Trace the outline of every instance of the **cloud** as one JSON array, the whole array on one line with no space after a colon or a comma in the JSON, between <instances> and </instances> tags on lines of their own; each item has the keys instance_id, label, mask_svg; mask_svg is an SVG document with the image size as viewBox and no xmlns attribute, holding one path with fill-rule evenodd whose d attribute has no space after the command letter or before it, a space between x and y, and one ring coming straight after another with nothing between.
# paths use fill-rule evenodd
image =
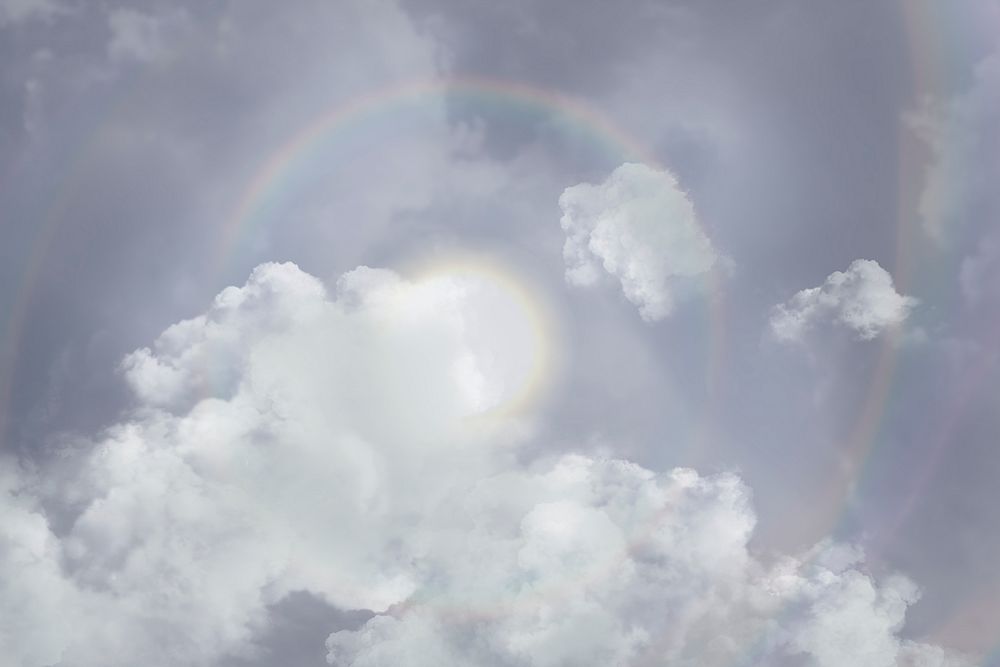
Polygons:
<instances>
[{"instance_id":1,"label":"cloud","mask_svg":"<svg viewBox=\"0 0 1000 667\"><path fill-rule=\"evenodd\" d=\"M11 460L0 460L4 472L0 473L0 641L6 661L14 667L34 665L50 665L58 662L71 625L75 622L77 608L70 605L74 591L63 575L60 564L61 544L51 531L47 520L31 494L18 493L22 483L12 472L18 468Z\"/></svg>"},{"instance_id":2,"label":"cloud","mask_svg":"<svg viewBox=\"0 0 1000 667\"><path fill-rule=\"evenodd\" d=\"M62 5L52 0L0 0L0 26L16 24L36 19L48 19L58 13L66 11Z\"/></svg>"},{"instance_id":3,"label":"cloud","mask_svg":"<svg viewBox=\"0 0 1000 667\"><path fill-rule=\"evenodd\" d=\"M150 14L128 8L116 8L109 13L108 22L111 33L111 38L108 48L109 57L113 60L134 61L146 63L162 63L168 61L185 34L192 32L191 17L183 8L175 8L171 11L157 14Z\"/></svg>"},{"instance_id":4,"label":"cloud","mask_svg":"<svg viewBox=\"0 0 1000 667\"><path fill-rule=\"evenodd\" d=\"M417 590L415 602L374 617L358 630L334 632L327 641L329 663L343 667L368 667L387 664L430 665L697 665L701 666L745 664L882 667L970 664L935 647L899 639L906 608L917 599L917 589L905 578L895 576L879 582L857 568L858 551L826 543L800 558L785 557L769 565L752 556L747 546L755 521L746 487L730 474L705 477L685 468L658 475L628 462L568 456L533 474L508 474L481 483L464 504L478 509L460 542L450 542L424 591Z\"/></svg>"},{"instance_id":5,"label":"cloud","mask_svg":"<svg viewBox=\"0 0 1000 667\"><path fill-rule=\"evenodd\" d=\"M211 665L223 656L248 653L266 621L267 608L296 591L307 591L342 609L371 609L376 615L356 631L335 631L326 642L330 661L339 665L558 665L727 664L744 655L773 664L805 654L821 667L960 664L939 649L898 639L906 608L918 597L915 586L900 576L877 581L858 568L858 551L827 543L804 555L764 563L747 548L756 521L746 486L732 473L705 477L684 468L658 474L629 462L576 455L520 462L518 446L532 433L528 415L489 411L513 396L505 367L525 352L520 317L489 275L449 272L411 282L388 270L361 267L340 277L334 292L292 264L265 264L255 269L245 286L224 289L205 313L168 328L151 346L128 355L121 368L137 402L130 414L95 438L71 441L58 459L38 475L9 474L0 480L0 636L13 666Z\"/></svg>"},{"instance_id":6,"label":"cloud","mask_svg":"<svg viewBox=\"0 0 1000 667\"><path fill-rule=\"evenodd\" d=\"M991 234L982 239L977 250L962 261L960 273L960 283L963 295L970 306L977 307L985 306L1000 293L1000 234Z\"/></svg>"},{"instance_id":7,"label":"cloud","mask_svg":"<svg viewBox=\"0 0 1000 667\"><path fill-rule=\"evenodd\" d=\"M567 236L563 252L567 267L566 280L572 286L593 286L605 272L618 279L627 298L637 306L644 321L662 320L672 312L678 293L709 272L720 258L709 239L701 229L692 204L670 172L635 163L627 163L618 167L601 185L582 183L565 189L559 200L562 211L561 225Z\"/></svg>"},{"instance_id":8,"label":"cloud","mask_svg":"<svg viewBox=\"0 0 1000 667\"><path fill-rule=\"evenodd\" d=\"M968 89L947 99L929 101L916 113L911 116L911 126L928 147L931 153L919 202L919 211L924 229L932 239L940 243L949 239L957 229L992 223L1000 212L993 187L1000 175L1000 161L994 148L1000 129L1000 53L993 53L981 61L975 68L972 81Z\"/></svg>"},{"instance_id":9,"label":"cloud","mask_svg":"<svg viewBox=\"0 0 1000 667\"><path fill-rule=\"evenodd\" d=\"M875 261L859 259L852 262L845 272L837 271L828 276L822 286L801 290L785 303L774 307L770 320L771 331L779 341L799 341L807 331L823 321L849 328L861 340L873 339L889 328L900 325L918 302L915 298L899 294L895 289L891 275Z\"/></svg>"},{"instance_id":10,"label":"cloud","mask_svg":"<svg viewBox=\"0 0 1000 667\"><path fill-rule=\"evenodd\" d=\"M224 290L205 314L172 326L152 346L129 355L122 368L138 402L134 412L91 443L79 443L49 475L45 500L73 517L67 530L55 536L42 518L16 505L16 521L4 522L4 539L16 548L3 556L22 572L4 579L38 589L6 599L26 598L72 623L65 637L42 630L45 613L36 614L38 642L23 649L24 665L51 662L47 656L62 653L64 665L204 664L246 645L263 620L265 607L293 590L308 590L339 607L380 610L404 600L414 590L419 517L493 465L519 437L504 426L514 418L475 418L507 394L493 390L494 369L512 354L505 340L519 340L516 323L476 319L483 311L506 312L497 295L471 278L438 277L411 284L390 271L361 268L342 276L333 298L319 281L290 264L258 266L245 286ZM32 617L9 609L2 618ZM485 336L483 327L501 330L495 337Z\"/></svg>"},{"instance_id":11,"label":"cloud","mask_svg":"<svg viewBox=\"0 0 1000 667\"><path fill-rule=\"evenodd\" d=\"M966 86L949 97L930 100L915 118L914 125L930 150L930 160L926 166L924 188L920 202L924 225L930 236L940 246L946 246L960 257L956 279L961 292L961 308L955 310L954 303L942 304L941 311L953 315L941 324L941 329L948 332L942 351L954 361L949 373L968 378L970 366L960 357L954 357L955 350L979 350L972 375L985 387L995 381L988 372L996 337L993 322L1000 300L1000 234L997 223L1000 219L1000 198L995 187L1000 177L1000 158L996 149L1000 135L1000 50L994 49L972 68ZM1000 6L988 5L981 8L993 23L1000 17Z\"/></svg>"},{"instance_id":12,"label":"cloud","mask_svg":"<svg viewBox=\"0 0 1000 667\"><path fill-rule=\"evenodd\" d=\"M16 185L3 188L4 247L18 257L43 246L46 270L31 285L33 308L19 322L21 346L9 355L10 401L4 412L11 436L7 446L30 450L39 433L67 428L90 431L116 417L123 397L113 370L123 355L166 325L202 308L223 283L242 281L253 267L273 256L293 258L302 265L349 268L365 261L374 247L391 256L427 229L414 229L404 214L468 191L494 176L481 159L453 159L455 152L475 153L467 132L452 132L443 100L426 95L413 105L387 103L390 122L378 113L357 115L366 139L345 141L337 123L292 151L292 139L368 94L447 75L444 55L392 0L360 1L291 0L281 3L72 3L50 23L25 26L23 38L6 40L0 109L0 167ZM25 275L23 262L8 262L3 268L0 311L12 309ZM37 214L50 210L53 225L72 231L39 246ZM65 299L84 304L98 292L104 307L66 310ZM136 29L131 42L116 42L115 16L123 30ZM288 158L287 170L266 171L280 153ZM81 160L91 167L65 180ZM159 60L138 60L131 46ZM60 267L78 266L69 281ZM347 219L365 220L363 225L334 224ZM141 272L134 267L136 257L146 257ZM55 196L66 205L51 208Z\"/></svg>"}]
</instances>

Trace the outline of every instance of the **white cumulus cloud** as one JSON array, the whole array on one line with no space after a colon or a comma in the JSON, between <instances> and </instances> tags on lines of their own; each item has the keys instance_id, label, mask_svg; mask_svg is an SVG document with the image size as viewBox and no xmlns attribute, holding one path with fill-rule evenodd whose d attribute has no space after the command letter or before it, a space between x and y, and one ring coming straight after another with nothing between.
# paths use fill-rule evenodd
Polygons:
<instances>
[{"instance_id":1,"label":"white cumulus cloud","mask_svg":"<svg viewBox=\"0 0 1000 667\"><path fill-rule=\"evenodd\" d=\"M799 341L808 330L822 322L831 323L848 328L859 338L865 340L873 339L887 329L903 322L917 303L915 298L897 293L891 275L874 260L859 259L852 262L845 272L837 271L829 275L822 285L799 291L788 301L775 307L770 317L770 327L776 338L783 341Z\"/></svg>"},{"instance_id":2,"label":"white cumulus cloud","mask_svg":"<svg viewBox=\"0 0 1000 667\"><path fill-rule=\"evenodd\" d=\"M289 264L259 266L244 287L225 289L205 314L170 327L151 348L131 353L122 366L139 404L133 413L90 443L81 443L50 475L46 500L74 516L69 528L54 534L42 514L15 493L2 529L4 580L11 588L0 603L1 635L15 636L22 665L48 664L61 654L63 665L202 665L243 646L264 619L265 606L293 590L309 590L339 607L381 610L410 596L420 578L412 563L421 538L418 519L498 463L517 436L502 420L478 417L505 393L491 390L496 362L510 356L504 322L487 321L502 334L485 338L474 316L490 306L469 300L497 298L470 279L438 278L411 284L390 271L360 268L342 277L332 298L319 281ZM42 621L48 615L68 620L65 633Z\"/></svg>"},{"instance_id":3,"label":"white cumulus cloud","mask_svg":"<svg viewBox=\"0 0 1000 667\"><path fill-rule=\"evenodd\" d=\"M0 643L5 661L15 667L55 664L59 660L77 610L72 604L74 591L63 575L60 563L61 545L50 529L47 519L30 495L22 492L22 484L12 472L18 468L10 461L3 459L0 463L5 471L0 474Z\"/></svg>"},{"instance_id":4,"label":"white cumulus cloud","mask_svg":"<svg viewBox=\"0 0 1000 667\"><path fill-rule=\"evenodd\" d=\"M858 568L859 552L824 543L809 553L767 564L752 555L747 545L755 522L746 487L732 474L704 477L683 468L659 475L626 461L568 456L532 473L509 473L480 483L465 501L463 532L441 550L412 602L374 617L358 630L334 632L327 641L329 663L342 667L373 667L377 665L507 665L547 667L570 665L669 665L706 667L739 664L879 667L970 665L965 659L932 646L898 638L907 607L919 597L913 583L898 575L879 582Z\"/></svg>"},{"instance_id":5,"label":"white cumulus cloud","mask_svg":"<svg viewBox=\"0 0 1000 667\"><path fill-rule=\"evenodd\" d=\"M566 234L564 253L567 280L571 285L588 286L596 284L605 272L620 281L625 296L638 307L643 320L651 321L663 319L672 312L678 293L690 288L691 282L711 271L720 258L710 240L701 228L691 201L670 172L635 163L625 163L619 167L601 184L582 183L566 188L559 199L562 212L561 225Z\"/></svg>"},{"instance_id":6,"label":"white cumulus cloud","mask_svg":"<svg viewBox=\"0 0 1000 667\"><path fill-rule=\"evenodd\" d=\"M72 444L49 468L31 476L10 472L0 478L0 642L11 667L210 666L226 655L247 652L266 621L267 606L294 591L306 590L339 607L369 609L376 614L357 631L334 631L326 642L330 663L356 667L376 665L671 665L788 664L938 667L967 664L943 649L899 639L906 609L918 596L914 585L900 576L876 581L859 567L857 551L826 543L807 554L764 562L747 548L755 522L747 487L732 473L705 477L684 468L658 474L627 461L574 455L526 462L516 446L532 432L521 412L493 414L488 408L511 395L495 388L512 377L507 368L527 343L517 332L519 312L473 275L454 274L409 281L390 271L362 267L341 277L332 295L321 282L288 263L258 266L245 286L225 289L204 314L169 327L152 346L129 355L121 367L138 403L122 420L94 438Z\"/></svg>"}]
</instances>

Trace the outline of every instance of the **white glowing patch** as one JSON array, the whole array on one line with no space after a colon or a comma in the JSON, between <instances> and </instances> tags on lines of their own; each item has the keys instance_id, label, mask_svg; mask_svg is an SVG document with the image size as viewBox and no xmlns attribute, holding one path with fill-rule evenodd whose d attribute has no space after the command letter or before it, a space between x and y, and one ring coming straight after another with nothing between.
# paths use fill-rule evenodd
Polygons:
<instances>
[{"instance_id":1,"label":"white glowing patch","mask_svg":"<svg viewBox=\"0 0 1000 667\"><path fill-rule=\"evenodd\" d=\"M456 302L462 336L467 352L458 359L453 370L455 379L468 401L469 409L478 413L511 407L523 402L533 393L545 373L547 336L540 307L530 296L526 288L514 279L490 266L452 265L426 274L418 285L450 294Z\"/></svg>"}]
</instances>

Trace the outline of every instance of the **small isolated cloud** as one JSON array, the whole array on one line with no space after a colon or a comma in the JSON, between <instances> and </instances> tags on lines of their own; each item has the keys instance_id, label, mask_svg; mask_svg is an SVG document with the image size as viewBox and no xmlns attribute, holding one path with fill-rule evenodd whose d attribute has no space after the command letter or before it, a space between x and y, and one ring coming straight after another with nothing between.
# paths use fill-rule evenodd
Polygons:
<instances>
[{"instance_id":1,"label":"small isolated cloud","mask_svg":"<svg viewBox=\"0 0 1000 667\"><path fill-rule=\"evenodd\" d=\"M917 303L916 298L900 294L895 289L891 275L875 261L860 259L852 262L846 271L832 273L821 286L802 290L785 303L775 306L770 319L771 331L779 341L800 341L806 332L820 323L829 323L849 328L859 339L868 340L875 338L888 328L901 324Z\"/></svg>"},{"instance_id":2,"label":"small isolated cloud","mask_svg":"<svg viewBox=\"0 0 1000 667\"><path fill-rule=\"evenodd\" d=\"M900 576L877 580L859 568L859 551L827 543L806 554L764 563L747 548L756 522L746 486L732 473L704 477L688 468L656 473L627 461L574 455L522 462L525 417L484 414L524 348L516 332L520 314L504 305L503 296L463 274L408 281L391 271L362 267L344 275L331 295L320 281L288 263L258 266L245 286L225 289L204 314L169 327L152 346L129 355L122 368L138 402L133 411L98 436L78 443L34 478L0 467L0 644L11 667L105 667L213 665L226 655L247 655L266 620L267 608L295 591L306 591L342 609L370 609L374 616L356 631L331 631L326 646L331 664L346 667L385 665L515 667L763 664L874 667L968 665L945 650L899 638L906 610L918 597L915 586Z\"/></svg>"},{"instance_id":3,"label":"small isolated cloud","mask_svg":"<svg viewBox=\"0 0 1000 667\"><path fill-rule=\"evenodd\" d=\"M619 280L626 297L637 306L644 321L662 320L672 312L679 292L710 271L721 258L701 228L692 203L671 172L635 163L626 163L619 167L601 184L582 183L566 188L558 200L562 210L561 225L567 236L563 252L567 267L565 280L573 286L593 286L606 273Z\"/></svg>"}]
</instances>

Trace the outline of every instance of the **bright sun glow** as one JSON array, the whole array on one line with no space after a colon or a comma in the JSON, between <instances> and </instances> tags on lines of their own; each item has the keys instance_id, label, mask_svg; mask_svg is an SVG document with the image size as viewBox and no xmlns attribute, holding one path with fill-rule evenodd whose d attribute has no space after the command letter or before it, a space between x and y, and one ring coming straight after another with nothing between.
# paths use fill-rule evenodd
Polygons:
<instances>
[{"instance_id":1,"label":"bright sun glow","mask_svg":"<svg viewBox=\"0 0 1000 667\"><path fill-rule=\"evenodd\" d=\"M477 413L516 411L538 396L552 371L551 341L553 334L549 318L539 299L532 294L530 288L506 270L492 263L480 261L465 261L437 265L417 278L420 285L452 292L459 299L463 334L469 353L461 358L454 371L458 382L469 399L470 408Z\"/></svg>"}]
</instances>

